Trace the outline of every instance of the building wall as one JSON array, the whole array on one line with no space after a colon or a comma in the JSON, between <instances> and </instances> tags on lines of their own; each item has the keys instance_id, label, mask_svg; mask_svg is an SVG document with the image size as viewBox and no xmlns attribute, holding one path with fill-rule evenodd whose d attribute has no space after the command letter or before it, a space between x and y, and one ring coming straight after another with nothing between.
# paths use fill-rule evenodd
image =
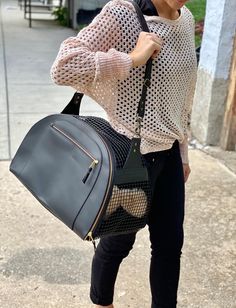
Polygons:
<instances>
[{"instance_id":1,"label":"building wall","mask_svg":"<svg viewBox=\"0 0 236 308\"><path fill-rule=\"evenodd\" d=\"M76 16L79 9L88 10L88 11L92 11L98 8L102 8L109 0L74 0L72 1L71 2L71 10L70 15L71 13L72 26L75 30L77 27L77 20Z\"/></svg>"},{"instance_id":2,"label":"building wall","mask_svg":"<svg viewBox=\"0 0 236 308\"><path fill-rule=\"evenodd\" d=\"M107 0L80 0L78 1L79 3L79 8L87 10L93 10L97 8L101 8L109 1Z\"/></svg>"},{"instance_id":3,"label":"building wall","mask_svg":"<svg viewBox=\"0 0 236 308\"><path fill-rule=\"evenodd\" d=\"M199 64L198 77L193 105L191 126L193 136L204 144L216 145L219 143L222 126L228 87L230 69L231 65L233 49L233 44L236 26L236 19L235 15L236 9L236 0L208 0L206 10L205 24Z\"/></svg>"}]
</instances>

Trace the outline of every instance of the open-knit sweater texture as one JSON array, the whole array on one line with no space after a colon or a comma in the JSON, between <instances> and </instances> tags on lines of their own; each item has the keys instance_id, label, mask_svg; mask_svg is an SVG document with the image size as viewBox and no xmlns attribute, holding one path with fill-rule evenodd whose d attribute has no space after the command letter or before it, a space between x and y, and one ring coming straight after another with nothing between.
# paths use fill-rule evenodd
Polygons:
<instances>
[{"instance_id":1,"label":"open-knit sweater texture","mask_svg":"<svg viewBox=\"0 0 236 308\"><path fill-rule=\"evenodd\" d=\"M83 28L76 37L70 37L62 42L59 52L51 68L51 76L54 82L60 85L66 85L70 86L94 99L106 112L110 123L114 129L132 139L135 134L137 108L143 85L145 65L133 68L129 54L135 47L140 33L142 29L133 6L130 2L123 0L112 0L105 5L102 10L87 27ZM197 65L194 38L194 20L190 11L183 5L178 19L172 20L159 16L145 16L150 31L162 38L163 44L160 52L153 62L151 85L148 89L145 112L141 132L141 154L169 149L177 138L179 142L182 163L189 163L188 154L188 143L192 104L196 81Z\"/></svg>"}]
</instances>

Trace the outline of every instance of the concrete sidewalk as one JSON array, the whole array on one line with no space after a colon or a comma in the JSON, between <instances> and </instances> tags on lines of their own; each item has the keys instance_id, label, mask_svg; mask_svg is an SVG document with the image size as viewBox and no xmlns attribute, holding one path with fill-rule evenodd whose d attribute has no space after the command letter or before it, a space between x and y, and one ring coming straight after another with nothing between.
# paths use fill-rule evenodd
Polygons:
<instances>
[{"instance_id":1,"label":"concrete sidewalk","mask_svg":"<svg viewBox=\"0 0 236 308\"><path fill-rule=\"evenodd\" d=\"M62 110L70 100L74 92L73 88L55 85L51 80L49 72L52 64L57 54L60 45L63 40L70 36L75 36L76 32L71 29L58 26L53 20L33 20L33 28L28 28L28 21L24 20L23 13L19 8L16 0L1 0L0 21L0 159L8 159L13 156L23 138L29 129L35 122L49 114L61 112ZM106 115L99 105L87 97L83 102L81 111L85 114L90 113L102 116Z\"/></svg>"},{"instance_id":2,"label":"concrete sidewalk","mask_svg":"<svg viewBox=\"0 0 236 308\"><path fill-rule=\"evenodd\" d=\"M0 236L1 249L0 254L0 308L7 308L66 308L87 308L92 307L89 299L90 266L93 253L92 243L83 242L71 231L42 207L8 170L9 162L0 162L0 219L1 223ZM215 159L198 150L190 150L190 159L192 166L192 172L186 186L185 244L183 249L181 277L179 291L179 308L236 308L236 275L235 271L236 251L235 241L236 197L236 176ZM115 298L116 308L150 308L150 295L148 277L150 253L148 232L146 228L138 233L135 245L129 256L122 263L117 281Z\"/></svg>"},{"instance_id":3,"label":"concrete sidewalk","mask_svg":"<svg viewBox=\"0 0 236 308\"><path fill-rule=\"evenodd\" d=\"M92 307L89 298L90 266L93 253L92 244L82 241L71 231L42 207L8 170L10 161L1 161L0 167L0 308L88 308ZM218 160L197 149L190 149L190 159L192 172L186 186L185 244L183 250L181 275L179 291L179 308L236 308L236 244L235 226L236 216L236 175ZM37 120L51 113L60 112L73 93L73 89L54 85L50 79L49 70L62 40L76 34L73 30L60 27L51 21L34 21L32 30L28 28L28 24L23 18L23 13L17 6L17 1L0 0L1 7L0 56L0 157L6 159L12 156L28 130ZM121 265L116 287L115 300L116 308L150 308L150 295L148 277L150 254L148 232L146 228L139 233L133 250ZM87 97L81 110L85 114L89 113L105 116L101 108ZM230 158L233 165L235 160Z\"/></svg>"}]
</instances>

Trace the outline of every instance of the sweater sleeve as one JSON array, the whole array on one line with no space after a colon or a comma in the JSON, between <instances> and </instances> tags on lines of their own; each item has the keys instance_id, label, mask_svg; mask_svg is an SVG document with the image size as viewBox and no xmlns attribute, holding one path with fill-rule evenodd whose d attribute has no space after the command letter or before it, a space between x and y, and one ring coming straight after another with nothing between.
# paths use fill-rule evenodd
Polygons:
<instances>
[{"instance_id":1,"label":"sweater sleeve","mask_svg":"<svg viewBox=\"0 0 236 308\"><path fill-rule=\"evenodd\" d=\"M89 25L79 32L76 37L70 37L62 42L57 56L50 70L52 80L57 84L71 86L82 92L86 92L90 85L99 80L101 82L110 79L125 80L129 75L129 73L132 66L132 61L129 55L114 48L122 33L119 22L119 17L115 12L114 5L108 3Z\"/></svg>"},{"instance_id":2,"label":"sweater sleeve","mask_svg":"<svg viewBox=\"0 0 236 308\"><path fill-rule=\"evenodd\" d=\"M192 106L195 92L197 73L196 69L193 73L189 89L188 98L188 109L185 110L186 118L186 124L187 130L186 128L185 138L183 142L179 144L180 148L180 152L182 160L182 163L188 164L189 163L188 150L188 140L191 134L191 122Z\"/></svg>"},{"instance_id":3,"label":"sweater sleeve","mask_svg":"<svg viewBox=\"0 0 236 308\"><path fill-rule=\"evenodd\" d=\"M188 144L189 138L191 135L191 119L192 107L195 91L197 76L197 62L195 50L195 40L194 42L195 34L195 22L192 14L189 10L190 16L191 14L190 22L190 26L192 29L192 45L193 51L195 55L195 61L191 79L190 82L188 90L187 99L187 103L186 107L184 111L185 117L186 129L185 133L185 137L182 143L179 143L180 151L182 162L183 163L187 164L189 163L188 150Z\"/></svg>"}]
</instances>

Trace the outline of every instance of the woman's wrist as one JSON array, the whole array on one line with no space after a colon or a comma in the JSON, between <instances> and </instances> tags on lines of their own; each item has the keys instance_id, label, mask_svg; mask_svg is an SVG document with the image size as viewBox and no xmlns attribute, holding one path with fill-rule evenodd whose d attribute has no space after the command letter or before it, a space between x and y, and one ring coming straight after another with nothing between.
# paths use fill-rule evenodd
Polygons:
<instances>
[{"instance_id":1,"label":"woman's wrist","mask_svg":"<svg viewBox=\"0 0 236 308\"><path fill-rule=\"evenodd\" d=\"M133 68L139 65L136 64L136 61L134 55L131 53L128 54L132 61L132 66Z\"/></svg>"},{"instance_id":2,"label":"woman's wrist","mask_svg":"<svg viewBox=\"0 0 236 308\"><path fill-rule=\"evenodd\" d=\"M141 65L138 61L137 57L132 53L129 53L129 57L131 58L132 62L132 67L137 67Z\"/></svg>"}]
</instances>

